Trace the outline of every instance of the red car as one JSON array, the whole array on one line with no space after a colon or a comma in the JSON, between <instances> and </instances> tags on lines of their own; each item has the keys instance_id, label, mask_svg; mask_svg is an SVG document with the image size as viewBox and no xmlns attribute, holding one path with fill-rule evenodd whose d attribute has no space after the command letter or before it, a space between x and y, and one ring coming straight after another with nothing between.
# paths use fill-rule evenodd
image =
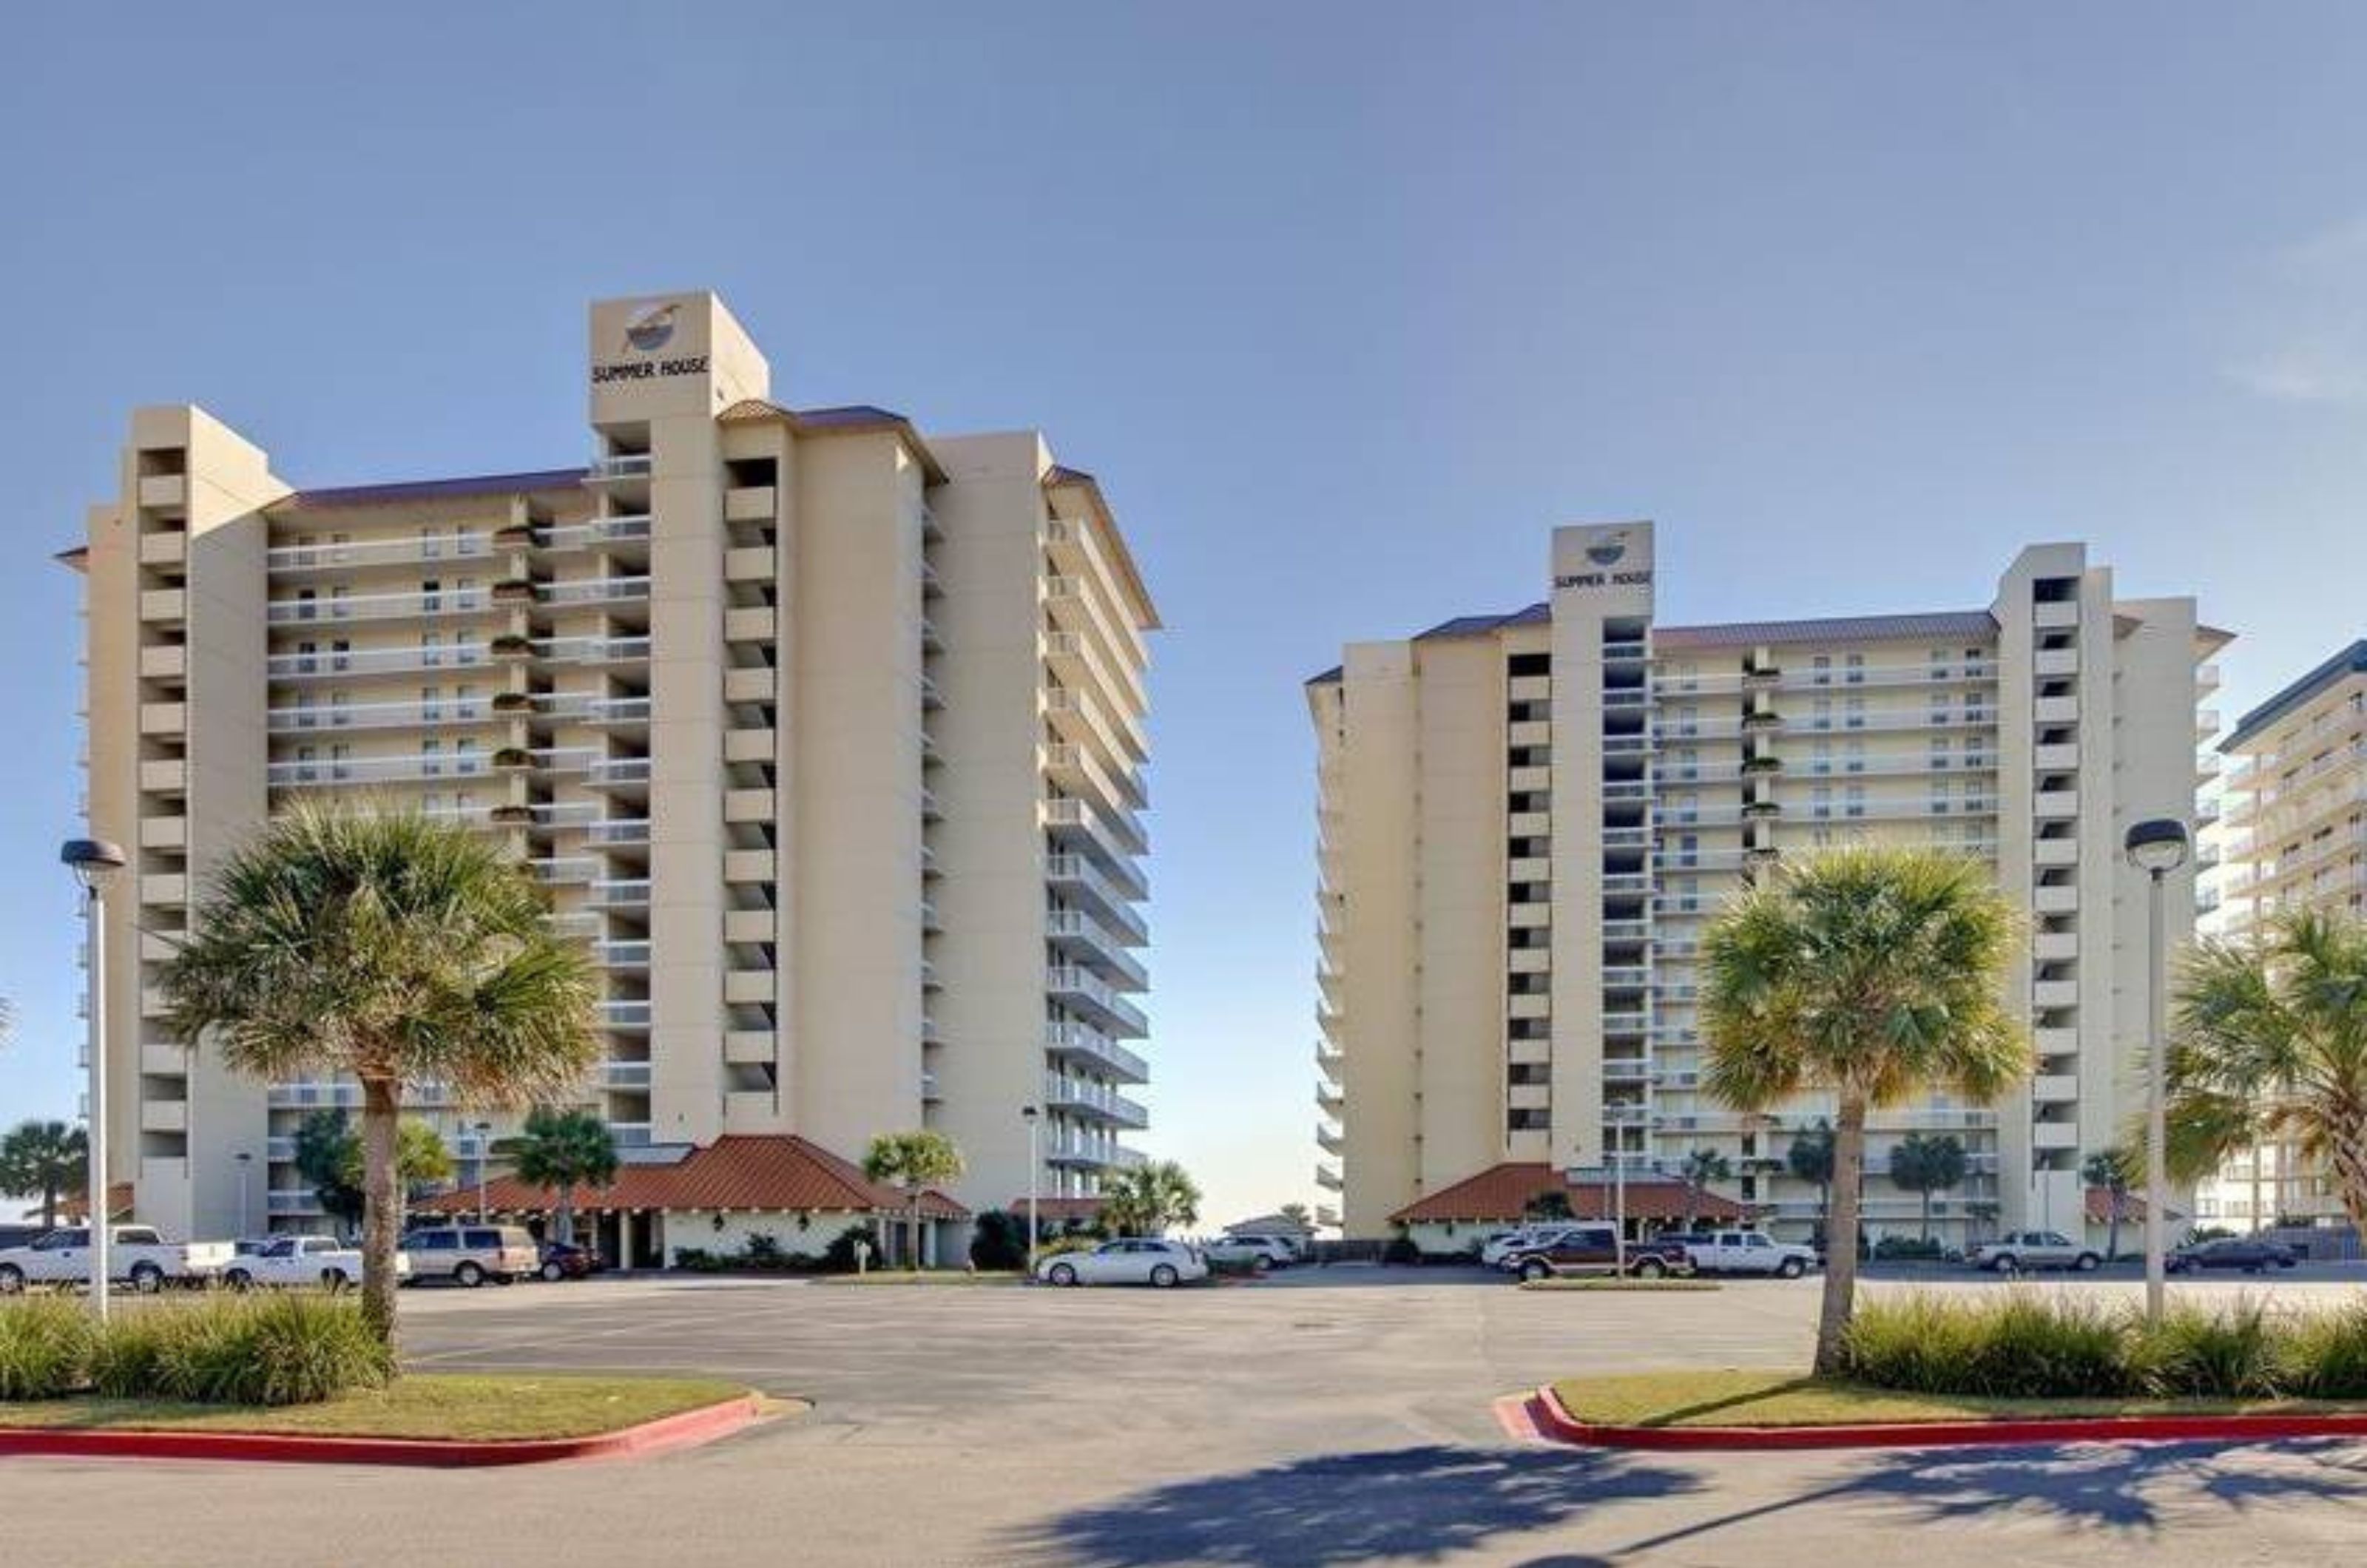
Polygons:
<instances>
[{"instance_id":1,"label":"red car","mask_svg":"<svg viewBox=\"0 0 2367 1568\"><path fill-rule=\"evenodd\" d=\"M546 1281L584 1278L603 1268L602 1258L595 1251L578 1245L545 1241L540 1247L539 1277Z\"/></svg>"},{"instance_id":2,"label":"red car","mask_svg":"<svg viewBox=\"0 0 2367 1568\"><path fill-rule=\"evenodd\" d=\"M1558 1275L1610 1274L1616 1270L1621 1257L1613 1225L1605 1224L1575 1224L1533 1234L1528 1241L1507 1254L1501 1267L1523 1280L1540 1280ZM1652 1279L1669 1275L1690 1275L1695 1270L1690 1253L1682 1244L1653 1241L1630 1241L1625 1247L1625 1272L1636 1278Z\"/></svg>"}]
</instances>

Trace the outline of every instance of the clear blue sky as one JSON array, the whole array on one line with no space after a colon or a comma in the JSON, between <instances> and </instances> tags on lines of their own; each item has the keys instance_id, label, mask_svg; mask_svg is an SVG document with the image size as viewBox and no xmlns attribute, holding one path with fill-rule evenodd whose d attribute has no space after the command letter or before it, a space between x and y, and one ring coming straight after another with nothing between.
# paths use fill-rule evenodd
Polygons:
<instances>
[{"instance_id":1,"label":"clear blue sky","mask_svg":"<svg viewBox=\"0 0 2367 1568\"><path fill-rule=\"evenodd\" d=\"M74 541L137 401L201 400L312 484L569 462L582 457L581 310L590 298L700 285L721 290L773 357L776 389L798 401L877 400L945 431L1036 424L1108 485L1168 617L1155 679L1155 1130L1146 1142L1201 1174L1217 1220L1312 1191L1312 763L1298 687L1342 643L1539 596L1551 524L1607 516L1659 520L1665 617L1978 605L2011 550L2033 538L2088 537L2131 592L2199 592L2209 617L2245 635L2225 660L2231 712L2361 631L2367 547L2367 14L2353 5L2212 6L926 6L886 7L721 6L695 32L683 7L272 8L224 25L183 7L40 8L11 22L12 83L0 103L0 291L13 320L0 404L11 558L0 622L0 852L16 881L0 912L0 989L21 1000L21 1037L0 1060L0 1121L73 1107L73 897L53 850L74 823L76 590L48 553Z\"/></svg>"}]
</instances>

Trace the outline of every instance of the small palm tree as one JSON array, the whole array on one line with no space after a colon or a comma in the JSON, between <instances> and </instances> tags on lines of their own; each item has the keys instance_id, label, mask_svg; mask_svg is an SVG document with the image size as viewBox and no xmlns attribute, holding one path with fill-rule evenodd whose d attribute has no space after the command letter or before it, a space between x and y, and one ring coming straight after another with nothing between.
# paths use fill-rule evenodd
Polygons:
<instances>
[{"instance_id":1,"label":"small palm tree","mask_svg":"<svg viewBox=\"0 0 2367 1568\"><path fill-rule=\"evenodd\" d=\"M1198 1223L1201 1190L1182 1166L1173 1161L1156 1161L1124 1169L1104 1179L1102 1194L1104 1221L1119 1235L1156 1236L1175 1226L1191 1226Z\"/></svg>"},{"instance_id":2,"label":"small palm tree","mask_svg":"<svg viewBox=\"0 0 2367 1568\"><path fill-rule=\"evenodd\" d=\"M1795 1137L1786 1149L1785 1164L1790 1176L1818 1188L1817 1234L1820 1242L1826 1237L1829 1226L1834 1159L1834 1134L1829 1117L1818 1117L1813 1131Z\"/></svg>"},{"instance_id":3,"label":"small palm tree","mask_svg":"<svg viewBox=\"0 0 2367 1568\"><path fill-rule=\"evenodd\" d=\"M2248 942L2203 941L2181 963L2175 999L2173 1041L2166 1062L2169 1174L2181 1181L2199 1179L2242 1147L2271 1141L2296 1144L2304 1156L2324 1163L2353 1226L2367 1235L2367 924L2349 917L2297 912L2275 919Z\"/></svg>"},{"instance_id":4,"label":"small palm tree","mask_svg":"<svg viewBox=\"0 0 2367 1568\"><path fill-rule=\"evenodd\" d=\"M863 1166L869 1179L895 1184L904 1190L908 1201L909 1267L917 1270L922 1263L920 1195L927 1188L954 1180L963 1174L964 1162L955 1143L944 1134L931 1129L878 1134L871 1140Z\"/></svg>"},{"instance_id":5,"label":"small palm tree","mask_svg":"<svg viewBox=\"0 0 2367 1568\"><path fill-rule=\"evenodd\" d=\"M1954 1188L1964 1180L1968 1165L1965 1145L1952 1135L1927 1136L1920 1133L1910 1133L1890 1151L1889 1168L1890 1180L1902 1190L1917 1194L1920 1200L1920 1235L1925 1244L1931 1242L1931 1216L1933 1193Z\"/></svg>"},{"instance_id":6,"label":"small palm tree","mask_svg":"<svg viewBox=\"0 0 2367 1568\"><path fill-rule=\"evenodd\" d=\"M62 1121L26 1121L0 1139L0 1191L40 1195L43 1228L53 1229L57 1223L57 1210L61 1195L86 1186L89 1163L86 1132Z\"/></svg>"},{"instance_id":7,"label":"small palm tree","mask_svg":"<svg viewBox=\"0 0 2367 1568\"><path fill-rule=\"evenodd\" d=\"M1984 1103L2028 1071L2032 1058L2027 1037L1999 1000L2018 927L2012 911L1978 862L1934 850L1865 846L1833 851L1788 865L1740 893L1714 919L1703 941L1702 1032L1708 1050L1704 1084L1713 1098L1739 1111L1766 1111L1806 1092L1829 1093L1835 1101L1833 1199L1816 1357L1818 1373L1839 1372L1854 1296L1867 1111L1939 1087Z\"/></svg>"},{"instance_id":8,"label":"small palm tree","mask_svg":"<svg viewBox=\"0 0 2367 1568\"><path fill-rule=\"evenodd\" d=\"M606 1122L592 1111L538 1108L527 1115L520 1134L500 1141L493 1150L510 1161L513 1176L529 1186L554 1191L552 1240L571 1245L574 1242L573 1204L576 1188L603 1188L615 1179L619 1161L613 1136Z\"/></svg>"},{"instance_id":9,"label":"small palm tree","mask_svg":"<svg viewBox=\"0 0 2367 1568\"><path fill-rule=\"evenodd\" d=\"M1733 1174L1732 1165L1719 1150L1703 1145L1689 1152L1679 1166L1679 1173L1685 1189L1683 1229L1690 1234L1697 1224L1702 1197L1711 1183L1731 1180Z\"/></svg>"},{"instance_id":10,"label":"small palm tree","mask_svg":"<svg viewBox=\"0 0 2367 1568\"><path fill-rule=\"evenodd\" d=\"M2081 1166L2082 1181L2088 1189L2105 1191L2108 1201L2107 1260L2117 1261L2119 1238L2131 1190L2130 1172L2136 1168L2126 1149L2113 1149L2090 1155Z\"/></svg>"},{"instance_id":11,"label":"small palm tree","mask_svg":"<svg viewBox=\"0 0 2367 1568\"><path fill-rule=\"evenodd\" d=\"M407 1084L440 1081L465 1105L523 1104L557 1097L582 1079L598 1055L593 1020L595 972L583 944L556 935L542 891L523 867L504 859L492 841L458 824L412 814L314 805L276 819L221 864L191 918L189 935L163 973L172 1030L182 1040L217 1050L234 1070L268 1080L314 1074L345 1074L359 1080L364 1157L363 1311L390 1347L396 1329L395 1258L401 1217L397 1134Z\"/></svg>"}]
</instances>

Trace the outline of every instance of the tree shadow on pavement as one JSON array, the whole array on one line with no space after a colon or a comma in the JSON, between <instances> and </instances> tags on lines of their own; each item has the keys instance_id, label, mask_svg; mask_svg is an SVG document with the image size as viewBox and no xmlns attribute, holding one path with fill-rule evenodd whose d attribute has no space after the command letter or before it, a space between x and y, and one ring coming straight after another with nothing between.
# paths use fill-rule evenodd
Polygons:
<instances>
[{"instance_id":1,"label":"tree shadow on pavement","mask_svg":"<svg viewBox=\"0 0 2367 1568\"><path fill-rule=\"evenodd\" d=\"M2367 1450L2342 1439L2321 1439L2239 1447L2196 1443L2103 1444L1984 1450L1906 1450L1886 1453L1863 1471L1801 1494L1635 1540L1606 1553L1611 1561L1632 1561L1674 1544L1717 1533L1738 1532L1742 1546L1753 1529L1780 1525L1784 1516L1813 1506L1874 1503L1870 1524L1950 1525L2017 1519L2054 1522L2070 1530L2105 1530L2149 1536L2177 1523L2197 1523L2214 1506L2238 1514L2260 1506L2316 1501L2346 1504L2367 1502Z\"/></svg>"},{"instance_id":2,"label":"tree shadow on pavement","mask_svg":"<svg viewBox=\"0 0 2367 1568\"><path fill-rule=\"evenodd\" d=\"M1091 1568L1157 1568L1182 1563L1256 1564L1263 1568L1322 1568L1394 1555L1423 1561L1468 1550L1495 1538L1558 1526L1595 1506L1620 1501L1671 1497L1701 1487L1696 1476L1621 1454L1528 1449L1499 1450L1434 1446L1314 1458L1245 1472L1174 1483L1056 1517L1023 1531L1014 1547L1035 1558ZM1600 1559L1557 1556L1547 1561L1571 1568L1593 1568Z\"/></svg>"}]
</instances>

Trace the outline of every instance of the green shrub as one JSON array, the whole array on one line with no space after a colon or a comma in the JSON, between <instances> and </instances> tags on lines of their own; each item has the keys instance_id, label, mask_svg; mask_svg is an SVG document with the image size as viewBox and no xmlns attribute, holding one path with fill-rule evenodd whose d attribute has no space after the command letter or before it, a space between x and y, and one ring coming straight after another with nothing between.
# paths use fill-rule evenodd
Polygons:
<instances>
[{"instance_id":1,"label":"green shrub","mask_svg":"<svg viewBox=\"0 0 2367 1568\"><path fill-rule=\"evenodd\" d=\"M2168 1309L2158 1326L2147 1326L2140 1317L2129 1322L2126 1355L2130 1380L2136 1390L2157 1397L2269 1398L2283 1393L2289 1371L2284 1352L2285 1333L2259 1303L2247 1299L2217 1311L2185 1303Z\"/></svg>"},{"instance_id":2,"label":"green shrub","mask_svg":"<svg viewBox=\"0 0 2367 1568\"><path fill-rule=\"evenodd\" d=\"M2308 1314L2285 1329L2282 1378L2287 1390L2295 1396L2324 1399L2367 1399L2367 1303L2354 1303L2337 1310Z\"/></svg>"},{"instance_id":3,"label":"green shrub","mask_svg":"<svg viewBox=\"0 0 2367 1568\"><path fill-rule=\"evenodd\" d=\"M858 1242L869 1244L871 1263L877 1264L882 1256L875 1226L866 1223L845 1227L829 1242L823 1254L821 1266L830 1272L853 1273L857 1268L855 1251Z\"/></svg>"},{"instance_id":4,"label":"green shrub","mask_svg":"<svg viewBox=\"0 0 2367 1568\"><path fill-rule=\"evenodd\" d=\"M90 1382L93 1391L104 1398L138 1399L155 1396L165 1382L168 1345L182 1329L181 1303L125 1303L108 1322L106 1331L95 1338L89 1363Z\"/></svg>"},{"instance_id":5,"label":"green shrub","mask_svg":"<svg viewBox=\"0 0 2367 1568\"><path fill-rule=\"evenodd\" d=\"M1418 1246L1409 1236L1401 1235L1392 1238L1382 1250L1380 1261L1386 1265L1419 1265L1422 1260L1422 1255Z\"/></svg>"},{"instance_id":6,"label":"green shrub","mask_svg":"<svg viewBox=\"0 0 2367 1568\"><path fill-rule=\"evenodd\" d=\"M74 1392L85 1384L96 1332L84 1304L62 1295L24 1296L0 1303L0 1400L22 1401L57 1398Z\"/></svg>"},{"instance_id":7,"label":"green shrub","mask_svg":"<svg viewBox=\"0 0 2367 1568\"><path fill-rule=\"evenodd\" d=\"M1945 1255L1942 1244L1936 1238L1925 1238L1898 1235L1885 1235L1874 1245L1870 1254L1874 1259L1883 1261L1904 1260L1939 1260Z\"/></svg>"},{"instance_id":8,"label":"green shrub","mask_svg":"<svg viewBox=\"0 0 2367 1568\"><path fill-rule=\"evenodd\" d=\"M2015 1291L1999 1299L1967 1302L1920 1294L1865 1303L1853 1315L1846 1351L1851 1376L1869 1384L1919 1393L1999 1397L2048 1397L2119 1394L2128 1389L2124 1325L2117 1318L2084 1302Z\"/></svg>"},{"instance_id":9,"label":"green shrub","mask_svg":"<svg viewBox=\"0 0 2367 1568\"><path fill-rule=\"evenodd\" d=\"M1027 1250L1027 1224L1024 1214L991 1209L978 1214L968 1249L969 1263L980 1270L1010 1271L1025 1268Z\"/></svg>"}]
</instances>

